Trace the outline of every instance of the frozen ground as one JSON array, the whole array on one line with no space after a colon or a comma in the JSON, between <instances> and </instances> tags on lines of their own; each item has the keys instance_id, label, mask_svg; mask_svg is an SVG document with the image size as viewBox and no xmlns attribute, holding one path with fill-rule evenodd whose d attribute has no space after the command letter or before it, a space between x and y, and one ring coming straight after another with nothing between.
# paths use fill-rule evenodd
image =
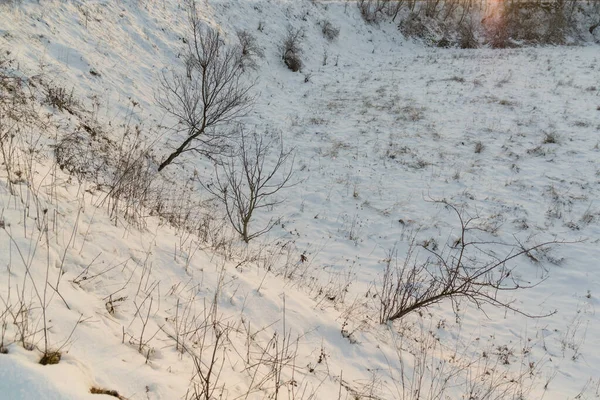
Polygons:
<instances>
[{"instance_id":1,"label":"frozen ground","mask_svg":"<svg viewBox=\"0 0 600 400\"><path fill-rule=\"evenodd\" d=\"M188 351L199 355L204 374L214 353L213 398L312 398L317 399L406 398L420 370L426 378L422 393L437 393L445 376L457 376L444 390L448 398L468 398L477 381L501 398L595 398L600 397L600 321L595 309L599 306L600 214L600 53L597 46L478 50L430 49L405 40L392 25L366 26L354 6L314 4L310 1L218 2L202 3L203 17L233 41L235 29L246 29L256 36L265 53L253 75L257 100L246 127L273 136L281 135L287 148L295 148L295 185L281 193L284 203L257 216L256 225L281 216L276 228L247 247L236 240L215 248L156 217L146 218L143 228L109 212L111 202L93 183L68 176L53 163L52 143L92 120L117 142L125 124L138 125L160 159L176 141L160 127L171 124L153 102L160 70L179 65L186 17L176 1L23 2L20 6L0 6L0 49L15 62L9 69L20 77L38 77L72 93L87 111L75 116L43 104L35 107L38 121L20 134L22 178L9 185L4 168L0 178L0 289L7 355L0 355L0 393L7 399L103 398L89 389L115 390L125 399L185 399L195 368ZM445 199L468 215L477 217L477 239L531 245L550 240L570 242L511 261L517 282L541 284L529 289L506 294L515 307L532 314L557 313L538 320L486 306L482 311L463 301L457 316L446 302L394 323L379 325L375 292L380 283L385 259L394 245L402 261L411 241L444 251L459 235L459 219L433 200ZM192 188L179 198L182 207L208 197L194 180L211 180L211 163L189 156L161 173L171 188ZM290 73L280 60L278 47L289 25L304 29L303 73ZM58 365L39 366L46 330L50 346L63 354ZM322 37L319 22L326 19L340 28L340 36L331 42ZM220 211L207 206L216 220ZM42 312L46 303L46 329Z\"/></svg>"}]
</instances>

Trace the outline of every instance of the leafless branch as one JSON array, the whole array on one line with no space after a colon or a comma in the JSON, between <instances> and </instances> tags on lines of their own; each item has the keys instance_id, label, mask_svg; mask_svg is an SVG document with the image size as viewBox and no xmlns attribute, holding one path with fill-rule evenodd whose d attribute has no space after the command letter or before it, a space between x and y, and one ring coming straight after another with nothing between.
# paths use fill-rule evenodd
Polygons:
<instances>
[{"instance_id":1,"label":"leafless branch","mask_svg":"<svg viewBox=\"0 0 600 400\"><path fill-rule=\"evenodd\" d=\"M543 279L537 282L524 282L515 278L513 273L514 267L507 266L510 262L533 251L554 245L566 243L557 239L525 247L522 243L511 244L469 239L478 228L470 226L476 220L446 201L434 201L443 205L456 214L460 224L460 235L452 244L441 250L420 246L431 255L423 261L419 261L415 253L418 246L413 238L404 260L399 260L396 247L389 252L378 292L380 323L399 319L411 313L448 300L456 311L460 300L466 300L481 308L485 304L508 309L525 316L532 318L544 317L555 313L533 314L524 311L513 305L512 301L501 296L502 292L515 291L534 287L541 283ZM492 249L505 248L503 255L498 255Z\"/></svg>"},{"instance_id":2,"label":"leafless branch","mask_svg":"<svg viewBox=\"0 0 600 400\"><path fill-rule=\"evenodd\" d=\"M219 128L240 118L248 112L253 102L253 96L250 94L253 84L242 81L244 54L240 46L226 46L219 32L209 27L204 27L196 8L195 1L189 0L187 4L190 37L185 61L186 73L173 71L162 74L156 100L159 106L178 120L186 137L174 151L162 161L158 169L160 171L170 164L183 153L192 151L209 156L218 155L223 151L228 135Z\"/></svg>"}]
</instances>

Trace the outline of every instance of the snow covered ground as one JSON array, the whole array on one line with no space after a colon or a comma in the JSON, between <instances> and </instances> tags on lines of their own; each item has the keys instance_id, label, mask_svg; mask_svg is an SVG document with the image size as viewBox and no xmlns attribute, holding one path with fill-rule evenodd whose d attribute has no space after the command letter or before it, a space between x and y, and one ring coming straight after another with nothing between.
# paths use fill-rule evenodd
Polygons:
<instances>
[{"instance_id":1,"label":"snow covered ground","mask_svg":"<svg viewBox=\"0 0 600 400\"><path fill-rule=\"evenodd\" d=\"M600 257L600 53L597 46L466 50L427 48L403 38L393 24L365 25L355 5L304 1L201 2L200 11L207 23L222 30L227 41L234 42L236 29L251 32L265 52L254 72L256 103L244 122L248 130L283 139L286 147L295 149L295 185L279 193L284 203L257 215L253 227L282 218L270 233L246 245L216 223L222 211L214 204L195 207L191 218L212 217L200 238L169 225L164 217L146 216L143 224L132 224L95 183L67 175L54 161L53 145L61 138L90 125L118 143L127 127L137 126L159 160L178 142L164 127L172 124L154 101L161 70L181 67L186 16L179 1L50 1L0 5L0 51L14 63L2 68L39 86L64 88L82 111L74 114L39 102L39 94L30 98L36 116L17 137L11 184L5 166L0 173L0 317L6 354L0 355L0 399L96 399L104 389L127 399L193 398L194 384L199 398L379 399L432 398L442 391L447 398L598 398L600 394L600 334L598 261ZM379 324L377 296L386 259L394 247L401 262L414 242L445 255L460 234L460 220L437 200L445 200L476 219L474 237L487 242L532 245L554 240L567 242L510 261L515 281L536 286L502 295L525 313L550 316L532 319L506 309L462 303L457 311L446 301L394 322ZM208 160L188 155L162 172L166 197L172 197L180 210L210 197L196 181L210 181L214 168ZM282 64L279 47L289 27L303 30L303 71L295 74ZM45 348L62 353L58 365L38 365ZM339 37L330 42L321 33L324 19L340 29ZM492 247L500 259L512 248ZM422 261L429 253L416 248L414 256ZM417 394L418 377L425 377Z\"/></svg>"}]
</instances>

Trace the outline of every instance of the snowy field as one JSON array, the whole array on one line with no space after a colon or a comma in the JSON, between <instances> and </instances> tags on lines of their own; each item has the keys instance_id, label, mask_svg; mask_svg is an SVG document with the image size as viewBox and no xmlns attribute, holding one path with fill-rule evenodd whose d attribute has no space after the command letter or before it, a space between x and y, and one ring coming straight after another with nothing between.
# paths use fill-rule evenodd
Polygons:
<instances>
[{"instance_id":1,"label":"snowy field","mask_svg":"<svg viewBox=\"0 0 600 400\"><path fill-rule=\"evenodd\" d=\"M201 2L200 15L233 43L237 29L251 32L264 53L247 79L254 82L255 105L243 121L247 131L282 139L285 148L295 150L293 186L276 193L282 204L258 211L250 226L258 227L277 219L274 229L246 245L223 222L223 210L198 183L213 180L213 163L190 152L159 173L156 166L183 138L164 128L175 125L155 102L161 70L181 68L187 17L178 1L47 1L0 5L0 45L3 73L11 76L0 88L4 105L10 104L10 86L16 78L34 84L27 89L18 131L4 108L1 117L3 163L0 173L0 349L0 399L277 399L592 399L600 397L600 274L600 52L598 46L463 50L428 48L404 38L393 24L366 25L355 6L311 1ZM544 242L556 242L507 261L512 283L525 288L498 294L510 308L442 301L394 321L380 323L381 286L386 264L421 263L437 254L451 261L462 233L459 216L446 204L452 205L464 219L474 218L467 238L481 244L465 257L472 265L506 257ZM150 172L158 195L199 229L192 234L150 208L136 220L98 182L71 174L55 161L56 143L74 133L95 136L84 164L95 170L105 136L109 155L122 158L137 128L142 145L151 147ZM294 74L282 63L279 47L289 28L302 29L303 70ZM43 101L49 87L62 89L73 104L62 110ZM334 41L322 37L324 19L341 29ZM59 364L40 366L43 353L60 352Z\"/></svg>"}]
</instances>

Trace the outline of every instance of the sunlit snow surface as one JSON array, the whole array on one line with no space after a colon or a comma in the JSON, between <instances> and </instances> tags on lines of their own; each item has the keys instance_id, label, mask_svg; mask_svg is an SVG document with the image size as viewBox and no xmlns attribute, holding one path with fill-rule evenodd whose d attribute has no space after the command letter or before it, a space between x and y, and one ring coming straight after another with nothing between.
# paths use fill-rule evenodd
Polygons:
<instances>
[{"instance_id":1,"label":"sunlit snow surface","mask_svg":"<svg viewBox=\"0 0 600 400\"><path fill-rule=\"evenodd\" d=\"M267 236L250 244L252 252L264 245L290 255L293 278L270 274L253 262L236 269L237 260L226 261L151 217L145 229L113 225L101 200L104 194L55 170L47 147L36 164L36 182L44 189L54 177L55 191L37 190L57 226L51 230L49 244L36 230L33 212L23 227L24 205L8 192L3 174L0 180L0 217L8 226L0 235L0 294L7 299L10 274L13 303L24 276L24 264L16 249L32 257L32 277L42 286L48 264L54 281L62 264L61 299L49 289L50 345L60 348L77 324L58 366L38 366L41 333L34 336L37 349L29 353L13 342L7 355L0 355L0 399L69 399L100 398L89 393L91 386L115 390L127 399L172 399L184 397L194 370L190 359L181 356L163 330L170 332L177 305L192 301L191 309L200 315L205 303L212 299L222 265L226 272L219 298L223 320L235 327L220 358L226 361L221 377L225 398L243 397L251 379L242 362L247 338L243 325L262 332L264 344L284 328L295 338L300 335L295 380L319 399L338 399L340 379L360 393L372 381L377 398L398 398L392 370L398 367L396 326L382 326L377 321L376 301L368 297L382 276L383 260L395 244L402 260L413 235L418 243L435 241L442 249L459 235L457 216L431 201L444 199L479 217L478 237L490 241L532 244L554 239L572 242L554 248L537 262L524 256L515 261L518 281L543 283L532 289L511 294L516 307L533 314L558 312L548 318L530 319L500 309L484 308L485 314L463 302L459 327L449 303L431 307L423 319L410 317L407 322L432 328L446 348L443 358L453 353L479 355L486 349L510 349L509 361L517 372L531 361L541 367L531 398L557 399L574 398L586 386L587 399L597 395L600 336L598 263L600 259L600 52L597 46L478 50L432 49L404 39L392 24L366 25L353 5L314 5L311 1L205 2L200 11L211 25L219 27L230 42L239 28L255 35L265 54L250 78L256 80L254 110L244 121L249 129L284 139L286 147L295 148L296 185L281 193L284 203L255 217L256 226L281 216L281 223ZM160 70L180 66L186 15L174 1L29 2L16 7L0 7L0 48L14 58L25 76L37 75L75 92L106 126L122 124L135 101L133 119L156 145L154 153L162 158L176 142L156 126L172 124L155 105L154 96ZM303 73L289 72L281 61L278 47L290 26L304 29ZM196 172L201 179L211 179L212 163L189 155L163 172L181 185ZM142 327L138 306L148 312L147 293L155 295L146 332L152 354L137 351ZM39 113L56 113L52 127L42 133L43 143L51 143L60 127L72 127L70 117L45 106ZM319 22L325 19L340 27L340 36L331 43L322 37ZM91 274L111 270L88 282L71 283L88 266ZM107 311L107 300L126 297L112 314ZM36 301L30 280L26 280L28 301ZM249 396L264 399L270 387ZM198 185L194 193L200 198L207 196ZM352 393L343 389L341 398L352 398ZM323 348L327 363L317 361ZM309 261L299 262L302 252Z\"/></svg>"}]
</instances>

